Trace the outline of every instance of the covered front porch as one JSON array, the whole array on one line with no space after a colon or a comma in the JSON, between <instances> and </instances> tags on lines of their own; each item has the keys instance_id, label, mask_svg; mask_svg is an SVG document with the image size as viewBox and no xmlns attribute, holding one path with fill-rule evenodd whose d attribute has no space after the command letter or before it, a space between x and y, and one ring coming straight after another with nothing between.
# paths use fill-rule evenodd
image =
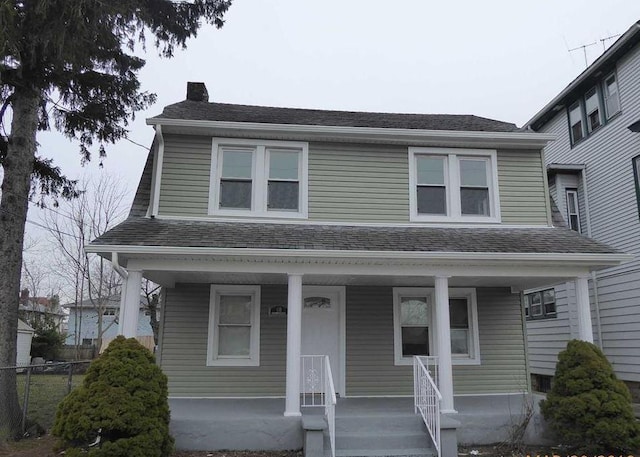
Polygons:
<instances>
[{"instance_id":1,"label":"covered front porch","mask_svg":"<svg viewBox=\"0 0 640 457\"><path fill-rule=\"evenodd\" d=\"M361 431L340 428L340 423L349 424L348 414L358 410L357 418L364 423L403 423L414 435L399 439L375 433L387 442L386 450L396 450L394 443L426 440L428 445L408 449L432 449L435 454L454 455L457 439L475 443L499 441L507 436L507 427L520 412L528 388L524 342L524 320L519 291L572 278L587 300L581 300L585 336L591 329L585 268L515 266L486 261L484 265L434 266L418 262L410 266L388 261L380 265L347 265L345 261L308 259L306 263L266 265L252 260L239 263L198 259L187 261L128 258L127 291L137 289L136 280L144 275L164 286L162 329L158 360L169 377L173 425L179 445L222 448L283 449L302 446L302 418L305 400L309 401L309 370L305 368L305 355L327 356L333 393L316 364L315 383L322 386L320 397L322 408L335 392L338 400L332 412L327 411L327 449L336 448L337 455L354 440L361 445L381 446ZM250 335L258 350L247 352L245 362L212 356L216 325L222 325L214 319L223 297L252 294L259 307L251 319L259 332ZM437 403L437 421L415 415L415 370L405 361L422 350L437 357L437 394L432 392L432 404ZM453 330L469 334L464 346L468 354L459 354L460 339L452 336L452 327L451 302L469 296L468 328ZM425 319L403 322L401 304L417 302L425 304ZM429 327L424 347L416 345L411 331L405 329ZM133 336L126 328L137 328L122 321L122 334ZM121 316L127 316L128 301L125 296ZM451 433L439 437L443 423ZM319 313L332 313L332 317L319 317ZM494 404L503 404L504 408L496 410ZM290 272L273 271L274 266Z\"/></svg>"}]
</instances>

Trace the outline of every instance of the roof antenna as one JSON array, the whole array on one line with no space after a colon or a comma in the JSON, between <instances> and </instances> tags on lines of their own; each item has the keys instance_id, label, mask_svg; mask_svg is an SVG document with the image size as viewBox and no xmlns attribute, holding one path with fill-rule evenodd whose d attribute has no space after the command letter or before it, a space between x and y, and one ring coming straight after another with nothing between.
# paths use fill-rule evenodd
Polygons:
<instances>
[{"instance_id":1,"label":"roof antenna","mask_svg":"<svg viewBox=\"0 0 640 457\"><path fill-rule=\"evenodd\" d=\"M571 52L582 49L582 50L584 54L585 68L588 67L588 63L586 49L588 47L598 44L595 42L592 43L587 44L571 49L569 49L568 52Z\"/></svg>"},{"instance_id":2,"label":"roof antenna","mask_svg":"<svg viewBox=\"0 0 640 457\"><path fill-rule=\"evenodd\" d=\"M599 39L603 47L603 52L606 51L606 44L605 46L606 41L611 40L620 36L620 34L616 34L603 38Z\"/></svg>"}]
</instances>

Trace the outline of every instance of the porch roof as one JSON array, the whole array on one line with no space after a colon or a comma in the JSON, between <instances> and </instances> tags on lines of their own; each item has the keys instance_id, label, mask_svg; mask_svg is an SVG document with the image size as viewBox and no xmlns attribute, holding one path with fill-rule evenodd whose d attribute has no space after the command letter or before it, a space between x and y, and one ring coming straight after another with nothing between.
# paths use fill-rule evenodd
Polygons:
<instances>
[{"instance_id":1,"label":"porch roof","mask_svg":"<svg viewBox=\"0 0 640 457\"><path fill-rule=\"evenodd\" d=\"M388 252L511 253L534 254L587 254L620 255L622 261L623 253L609 246L582 236L568 229L547 227L535 228L513 228L491 227L465 228L396 226L392 227L369 226L234 222L194 221L141 218L131 217L92 242L88 247L91 252L108 252L122 246L206 248L217 248L245 250L268 249L292 251L367 251Z\"/></svg>"}]
</instances>

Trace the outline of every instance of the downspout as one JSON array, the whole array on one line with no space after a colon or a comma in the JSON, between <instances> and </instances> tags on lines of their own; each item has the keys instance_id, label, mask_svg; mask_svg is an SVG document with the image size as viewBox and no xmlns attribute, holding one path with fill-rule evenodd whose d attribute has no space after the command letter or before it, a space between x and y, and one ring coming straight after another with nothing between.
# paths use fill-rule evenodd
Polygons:
<instances>
[{"instance_id":1,"label":"downspout","mask_svg":"<svg viewBox=\"0 0 640 457\"><path fill-rule=\"evenodd\" d=\"M126 280L128 276L128 272L121 266L120 265L118 259L118 253L116 252L112 252L111 259L112 265L114 270L125 280Z\"/></svg>"},{"instance_id":2,"label":"downspout","mask_svg":"<svg viewBox=\"0 0 640 457\"><path fill-rule=\"evenodd\" d=\"M597 282L597 272L592 270L591 275L594 293L594 306L596 325L596 329L598 337L598 348L603 349L600 311L598 287ZM590 213L588 199L587 172L586 164L581 173L584 198L586 223L587 227L587 235L590 239L592 235L590 217Z\"/></svg>"}]
</instances>

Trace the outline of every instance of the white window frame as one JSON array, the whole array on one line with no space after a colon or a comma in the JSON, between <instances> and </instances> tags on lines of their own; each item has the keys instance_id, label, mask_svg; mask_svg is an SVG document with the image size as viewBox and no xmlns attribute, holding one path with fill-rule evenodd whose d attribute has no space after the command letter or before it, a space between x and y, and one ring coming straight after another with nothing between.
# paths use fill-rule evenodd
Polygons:
<instances>
[{"instance_id":1,"label":"white window frame","mask_svg":"<svg viewBox=\"0 0 640 457\"><path fill-rule=\"evenodd\" d=\"M308 143L303 142L274 141L250 139L212 138L212 145L208 215L254 218L270 218L303 219L308 218ZM219 207L220 182L222 175L221 157L226 146L228 149L243 148L253 151L252 176L252 198L251 209L231 209ZM268 210L269 154L269 149L281 149L299 152L298 168L299 196L298 211L274 210Z\"/></svg>"},{"instance_id":2,"label":"white window frame","mask_svg":"<svg viewBox=\"0 0 640 457\"><path fill-rule=\"evenodd\" d=\"M566 196L567 222L570 229L581 233L580 213L578 197L578 193L577 189L573 188L566 188L565 191ZM573 228L571 225L571 216L575 216L577 221L577 227ZM570 210L571 206L569 201L572 200L576 211L572 213Z\"/></svg>"},{"instance_id":3,"label":"white window frame","mask_svg":"<svg viewBox=\"0 0 640 457\"><path fill-rule=\"evenodd\" d=\"M413 357L402 357L402 332L400 308L402 297L427 297L427 306L431 306L430 319L428 323L429 333L429 347L433 356L438 356L438 349L435 344L437 340L435 335L438 330L436 327L435 288L419 288L395 287L393 293L394 350L394 364L400 366L413 364ZM478 323L477 296L475 288L449 288L449 298L466 298L468 302L469 332L470 332L469 345L470 352L468 355L452 354L452 365L481 365Z\"/></svg>"},{"instance_id":4,"label":"white window frame","mask_svg":"<svg viewBox=\"0 0 640 457\"><path fill-rule=\"evenodd\" d=\"M260 294L261 290L259 285L216 285L212 284L210 288L210 299L209 308L208 331L207 356L206 362L207 366L260 366L260 319L261 303ZM218 299L220 295L250 295L252 299L251 324L250 337L250 355L247 357L218 357L218 337L217 333L219 310L219 301Z\"/></svg>"},{"instance_id":5,"label":"white window frame","mask_svg":"<svg viewBox=\"0 0 640 457\"><path fill-rule=\"evenodd\" d=\"M556 318L558 314L558 302L557 295L555 287L548 287L525 290L522 295L523 299L523 305L526 309L528 302L528 297L534 294L539 294L540 298L540 314L533 314L530 307L529 314L526 318L527 321L532 321L543 320L551 318ZM545 309L544 294L547 290L554 290L554 297L555 311L553 312L547 313Z\"/></svg>"},{"instance_id":6,"label":"white window frame","mask_svg":"<svg viewBox=\"0 0 640 457\"><path fill-rule=\"evenodd\" d=\"M489 149L433 148L409 147L409 187L410 221L417 222L490 223L497 223L501 221L497 163L497 151ZM417 160L418 156L445 156L445 178L447 209L447 215L439 215L419 214L417 210ZM487 181L489 194L490 216L464 215L461 212L461 185L459 160L465 158L477 159L484 158L487 162Z\"/></svg>"},{"instance_id":7,"label":"white window frame","mask_svg":"<svg viewBox=\"0 0 640 457\"><path fill-rule=\"evenodd\" d=\"M604 111L605 118L608 120L614 116L621 111L621 107L620 94L617 75L615 71L610 73L604 78L602 83L603 89ZM615 97L617 100L617 110L613 112L609 112L609 95L607 92L607 81L611 79L613 77L616 90L615 91Z\"/></svg>"}]
</instances>

